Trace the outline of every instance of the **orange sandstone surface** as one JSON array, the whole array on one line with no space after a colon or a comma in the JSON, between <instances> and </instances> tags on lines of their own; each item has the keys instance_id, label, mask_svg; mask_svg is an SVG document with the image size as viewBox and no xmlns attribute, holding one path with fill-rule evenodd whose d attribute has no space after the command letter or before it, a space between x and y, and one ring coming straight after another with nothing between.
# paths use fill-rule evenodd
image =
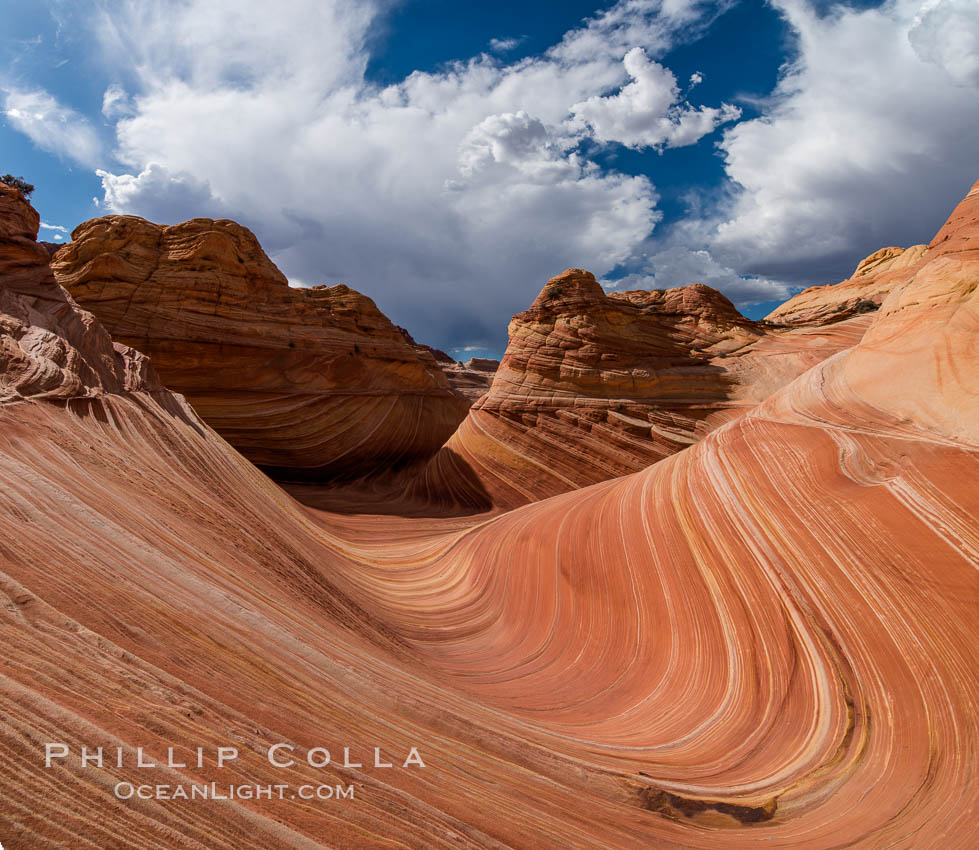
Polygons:
<instances>
[{"instance_id":1,"label":"orange sandstone surface","mask_svg":"<svg viewBox=\"0 0 979 850\"><path fill-rule=\"evenodd\" d=\"M857 344L884 300L934 260L974 251L979 234L979 194L974 187L929 245L883 249L862 260L851 279L832 286L813 287L793 297L759 323L744 318L722 294L700 283L668 290L605 293L590 272L573 268L550 280L530 309L512 319L508 349L488 391L475 402L468 416L409 489L414 497L476 508L509 508L640 470L691 445L715 427L744 412L825 359Z\"/></svg>"},{"instance_id":2,"label":"orange sandstone surface","mask_svg":"<svg viewBox=\"0 0 979 850\"><path fill-rule=\"evenodd\" d=\"M878 309L885 298L894 288L906 282L918 269L939 256L975 250L975 240L979 239L979 193L974 186L971 191L928 245L916 245L906 249L898 247L883 248L867 257L859 263L852 277L838 284L810 287L778 307L765 319L780 326L828 324Z\"/></svg>"},{"instance_id":3,"label":"orange sandstone surface","mask_svg":"<svg viewBox=\"0 0 979 850\"><path fill-rule=\"evenodd\" d=\"M786 380L788 368L732 370L730 398L750 401L738 412L707 378L706 362L689 364L695 403L721 396L721 420L692 443L637 472L501 512L453 518L329 513L304 506L275 485L154 379L145 360L113 345L103 329L52 281L32 240L37 224L23 199L0 193L3 392L0 396L0 639L0 840L11 848L667 848L896 848L969 850L979 842L979 785L975 781L979 716L979 368L979 245L973 240L975 191L953 215L944 250L891 290L851 342ZM669 334L654 356L684 360L696 348L779 343L696 289L648 296ZM117 782L356 785L355 800L120 801L112 790ZM186 767L137 769L135 747L165 764L168 748L237 746L237 760ZM79 765L80 746L123 747L125 764ZM572 379L545 359L537 373L557 399ZM278 741L294 746L295 766L272 769L264 751ZM560 323L547 298L529 311L528 329ZM645 298L630 294L611 300L638 325ZM64 742L76 756L43 767L47 741ZM334 763L312 769L302 756L317 745L332 749ZM599 298L587 277L575 271L569 297ZM602 369L584 364L582 382L601 398ZM682 322L661 309L686 298L697 316ZM411 745L418 747L426 767L400 767ZM509 352L499 375L518 383L517 361ZM373 768L374 746L397 768ZM617 369L639 356L615 348ZM342 767L343 746L361 767Z\"/></svg>"},{"instance_id":4,"label":"orange sandstone surface","mask_svg":"<svg viewBox=\"0 0 979 850\"><path fill-rule=\"evenodd\" d=\"M831 326L776 328L744 318L724 295L701 283L667 290L605 293L591 273L571 268L548 282L532 306L510 322L508 349L488 391L475 402L467 418L409 490L419 499L446 500L463 506L509 508L637 471L693 444L716 426L740 414L823 359L857 343L871 321L861 314Z\"/></svg>"},{"instance_id":5,"label":"orange sandstone surface","mask_svg":"<svg viewBox=\"0 0 979 850\"><path fill-rule=\"evenodd\" d=\"M454 430L469 406L465 398L452 389L430 352L411 345L370 299L343 285L291 288L248 229L228 220L196 219L166 228L133 216L108 216L83 223L72 233L72 242L59 250L52 264L57 280L84 307L92 311L113 338L149 355L167 387L184 395L202 418L250 460L283 476L320 479L356 478L430 457Z\"/></svg>"}]
</instances>

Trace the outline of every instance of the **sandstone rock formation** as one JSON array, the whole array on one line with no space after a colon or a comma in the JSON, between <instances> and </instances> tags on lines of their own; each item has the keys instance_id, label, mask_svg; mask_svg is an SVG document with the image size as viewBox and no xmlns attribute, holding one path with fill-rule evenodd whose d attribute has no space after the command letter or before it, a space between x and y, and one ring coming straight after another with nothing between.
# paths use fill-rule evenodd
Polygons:
<instances>
[{"instance_id":1,"label":"sandstone rock formation","mask_svg":"<svg viewBox=\"0 0 979 850\"><path fill-rule=\"evenodd\" d=\"M196 219L166 228L132 216L109 216L82 223L52 263L57 279L81 305L93 311L115 339L148 354L168 387L185 395L202 418L253 462L286 477L355 478L431 456L465 415L466 400L453 391L431 355L412 346L370 299L342 285L292 289L249 230L229 220Z\"/></svg>"},{"instance_id":2,"label":"sandstone rock formation","mask_svg":"<svg viewBox=\"0 0 979 850\"><path fill-rule=\"evenodd\" d=\"M862 260L850 278L837 284L810 287L779 306L766 317L766 321L779 326L816 326L829 324L877 310L890 292L907 282L921 268L936 257L971 249L979 237L979 194L975 186L928 245L914 245L907 249L896 247L883 248Z\"/></svg>"},{"instance_id":3,"label":"sandstone rock formation","mask_svg":"<svg viewBox=\"0 0 979 850\"><path fill-rule=\"evenodd\" d=\"M473 403L480 398L489 388L500 365L500 361L484 358L471 358L464 363L453 361L448 364L441 365L452 387L464 395Z\"/></svg>"},{"instance_id":4,"label":"sandstone rock formation","mask_svg":"<svg viewBox=\"0 0 979 850\"><path fill-rule=\"evenodd\" d=\"M161 406L146 380L128 383L103 328L46 279L22 199L0 194L0 280L4 389L0 402L0 628L4 649L0 691L0 841L16 848L275 850L289 848L624 848L827 850L840 847L971 848L979 841L975 741L979 739L979 487L979 256L968 217L952 218L934 258L888 295L859 340L689 446L643 471L491 517L415 519L324 514L297 504L201 422ZM355 799L123 800L113 791L119 782L166 787L218 785L356 786ZM374 747L397 765L416 744L426 768L373 768ZM677 325L674 340L714 338L701 314ZM265 754L277 741L292 745L295 765L274 769ZM44 742L64 742L72 756L44 768ZM312 769L304 758L313 746L331 749L330 765ZM104 764L80 765L80 747L106 747ZM655 297L699 303L710 294L695 291ZM218 768L218 746L237 746L239 757ZM137 746L158 768L137 769ZM165 767L170 746L183 766ZM344 746L359 767L342 767Z\"/></svg>"},{"instance_id":5,"label":"sandstone rock formation","mask_svg":"<svg viewBox=\"0 0 979 850\"><path fill-rule=\"evenodd\" d=\"M416 497L478 507L511 507L639 470L690 445L719 424L749 408L820 360L856 343L870 320L860 315L832 327L774 329L744 318L724 295L702 284L665 290L605 293L590 272L572 268L549 281L530 309L512 319L508 349L488 393L476 402L466 420L411 488Z\"/></svg>"},{"instance_id":6,"label":"sandstone rock formation","mask_svg":"<svg viewBox=\"0 0 979 850\"><path fill-rule=\"evenodd\" d=\"M794 326L803 325L808 326L828 324L877 310L885 297L896 286L906 281L911 273L923 263L928 250L926 245L916 245L909 248L888 247L871 254L859 263L851 278L836 284L811 287L794 296L766 316L766 320L778 325Z\"/></svg>"},{"instance_id":7,"label":"sandstone rock formation","mask_svg":"<svg viewBox=\"0 0 979 850\"><path fill-rule=\"evenodd\" d=\"M35 398L67 402L125 390L159 391L163 389L145 357L126 346L115 343L90 313L80 309L56 282L49 267L50 255L44 244L36 241L40 220L39 215L16 188L0 183L0 386L0 403Z\"/></svg>"}]
</instances>

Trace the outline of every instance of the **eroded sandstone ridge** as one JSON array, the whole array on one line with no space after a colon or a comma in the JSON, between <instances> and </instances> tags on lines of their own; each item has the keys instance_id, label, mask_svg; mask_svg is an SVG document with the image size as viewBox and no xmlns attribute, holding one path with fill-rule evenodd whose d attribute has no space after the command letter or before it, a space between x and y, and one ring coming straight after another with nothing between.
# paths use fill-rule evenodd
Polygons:
<instances>
[{"instance_id":1,"label":"eroded sandstone ridge","mask_svg":"<svg viewBox=\"0 0 979 850\"><path fill-rule=\"evenodd\" d=\"M415 483L411 491L420 498L441 499L474 506L510 507L637 471L692 444L717 425L757 403L819 361L857 342L870 320L860 315L831 327L776 329L744 318L724 295L703 284L660 290L605 293L591 273L571 268L548 282L532 306L511 321L507 351L488 392L475 403L466 420Z\"/></svg>"},{"instance_id":2,"label":"eroded sandstone ridge","mask_svg":"<svg viewBox=\"0 0 979 850\"><path fill-rule=\"evenodd\" d=\"M4 389L0 402L0 782L0 841L12 848L273 850L323 847L746 850L832 850L840 847L968 850L979 842L975 741L979 740L979 487L979 244L974 240L979 184L953 217L935 256L889 293L851 346L827 358L690 445L639 472L495 515L464 518L338 515L304 508L186 410L166 407L149 377L131 382L104 330L51 282L32 243L33 221L22 199L0 194L0 284ZM355 799L122 800L112 791L119 782L165 787L215 785L355 786ZM265 751L279 741L293 746L294 766L271 768ZM373 768L373 754L399 765L414 744L426 768ZM72 756L44 768L44 742L66 743ZM324 768L309 767L304 757L312 747L328 747L335 758ZM106 747L104 764L79 764L82 747ZM237 746L239 756L219 769L213 756L217 747ZM160 768L137 769L137 746ZM166 768L169 746L186 766ZM343 747L361 767L343 768Z\"/></svg>"},{"instance_id":3,"label":"eroded sandstone ridge","mask_svg":"<svg viewBox=\"0 0 979 850\"><path fill-rule=\"evenodd\" d=\"M788 326L829 324L878 309L886 296L896 285L906 282L915 269L922 265L928 250L927 245L916 245L909 248L889 247L878 250L861 261L850 278L836 284L813 286L794 296L771 312L765 319L775 324Z\"/></svg>"},{"instance_id":4,"label":"eroded sandstone ridge","mask_svg":"<svg viewBox=\"0 0 979 850\"><path fill-rule=\"evenodd\" d=\"M431 456L465 415L466 400L453 391L430 353L407 343L404 336L368 298L343 285L291 288L248 229L228 220L196 219L166 228L133 216L109 216L82 223L52 261L56 277L81 305L94 312L114 338L150 356L167 386L185 395L204 420L253 462L289 477L342 478L359 477Z\"/></svg>"},{"instance_id":5,"label":"eroded sandstone ridge","mask_svg":"<svg viewBox=\"0 0 979 850\"><path fill-rule=\"evenodd\" d=\"M765 319L775 324L788 326L829 324L878 309L888 294L897 287L905 283L923 266L937 257L972 249L979 236L979 200L973 191L956 209L929 245L915 245L906 249L898 247L883 248L862 260L850 278L837 284L811 287L793 297L770 313Z\"/></svg>"},{"instance_id":6,"label":"eroded sandstone ridge","mask_svg":"<svg viewBox=\"0 0 979 850\"><path fill-rule=\"evenodd\" d=\"M164 389L143 354L115 342L90 313L81 309L56 282L49 266L50 253L45 244L36 241L40 220L39 215L17 189L0 182L0 373L0 403L35 398L65 402L82 399L95 399L106 393L141 390L158 391Z\"/></svg>"}]
</instances>

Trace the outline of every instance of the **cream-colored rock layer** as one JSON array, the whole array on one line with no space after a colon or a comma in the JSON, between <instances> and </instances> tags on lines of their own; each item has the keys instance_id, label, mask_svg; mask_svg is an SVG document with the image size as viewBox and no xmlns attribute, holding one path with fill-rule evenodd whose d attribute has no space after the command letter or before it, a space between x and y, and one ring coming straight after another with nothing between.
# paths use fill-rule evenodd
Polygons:
<instances>
[{"instance_id":1,"label":"cream-colored rock layer","mask_svg":"<svg viewBox=\"0 0 979 850\"><path fill-rule=\"evenodd\" d=\"M412 347L370 299L342 285L292 289L248 229L228 220L197 219L166 228L132 216L108 216L81 224L73 233L73 241L58 252L52 265L58 281L85 307L93 311L114 338L149 354L167 386L184 394L205 421L254 462L289 476L333 478L363 476L397 464L426 459L451 434L468 407L464 399L452 390L430 354Z\"/></svg>"}]
</instances>

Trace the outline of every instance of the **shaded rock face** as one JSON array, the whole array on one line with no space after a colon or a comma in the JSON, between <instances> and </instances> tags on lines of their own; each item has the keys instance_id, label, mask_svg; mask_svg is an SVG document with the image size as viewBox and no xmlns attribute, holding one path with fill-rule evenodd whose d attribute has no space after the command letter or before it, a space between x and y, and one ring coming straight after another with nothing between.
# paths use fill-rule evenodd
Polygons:
<instances>
[{"instance_id":1,"label":"shaded rock face","mask_svg":"<svg viewBox=\"0 0 979 850\"><path fill-rule=\"evenodd\" d=\"M342 285L292 289L249 230L229 220L196 219L167 228L132 216L108 216L81 224L51 263L58 281L119 340L148 354L168 387L184 394L203 419L252 461L285 477L354 478L429 457L455 428L466 412L467 401L452 390L431 354L413 347L370 299Z\"/></svg>"},{"instance_id":2,"label":"shaded rock face","mask_svg":"<svg viewBox=\"0 0 979 850\"><path fill-rule=\"evenodd\" d=\"M440 369L444 372L450 386L458 393L470 402L474 401L484 393L492 381L492 375L499 366L499 361L472 358L464 364L458 362L442 350L416 342L412 336L404 327L397 327L411 346L417 350L423 357L432 356Z\"/></svg>"},{"instance_id":3,"label":"shaded rock face","mask_svg":"<svg viewBox=\"0 0 979 850\"><path fill-rule=\"evenodd\" d=\"M396 326L397 330L401 333L409 345L423 353L428 352L440 366L451 364L455 363L454 359L445 352L441 350L425 344L417 342L406 328L400 326Z\"/></svg>"},{"instance_id":4,"label":"shaded rock face","mask_svg":"<svg viewBox=\"0 0 979 850\"><path fill-rule=\"evenodd\" d=\"M637 471L692 444L717 425L749 408L820 360L858 341L870 319L861 316L830 329L775 331L742 316L725 296L702 283L668 290L605 293L591 273L574 268L550 280L530 308L512 319L507 351L488 392L475 403L467 419L412 487L419 498L449 499L461 505L510 507Z\"/></svg>"}]
</instances>

